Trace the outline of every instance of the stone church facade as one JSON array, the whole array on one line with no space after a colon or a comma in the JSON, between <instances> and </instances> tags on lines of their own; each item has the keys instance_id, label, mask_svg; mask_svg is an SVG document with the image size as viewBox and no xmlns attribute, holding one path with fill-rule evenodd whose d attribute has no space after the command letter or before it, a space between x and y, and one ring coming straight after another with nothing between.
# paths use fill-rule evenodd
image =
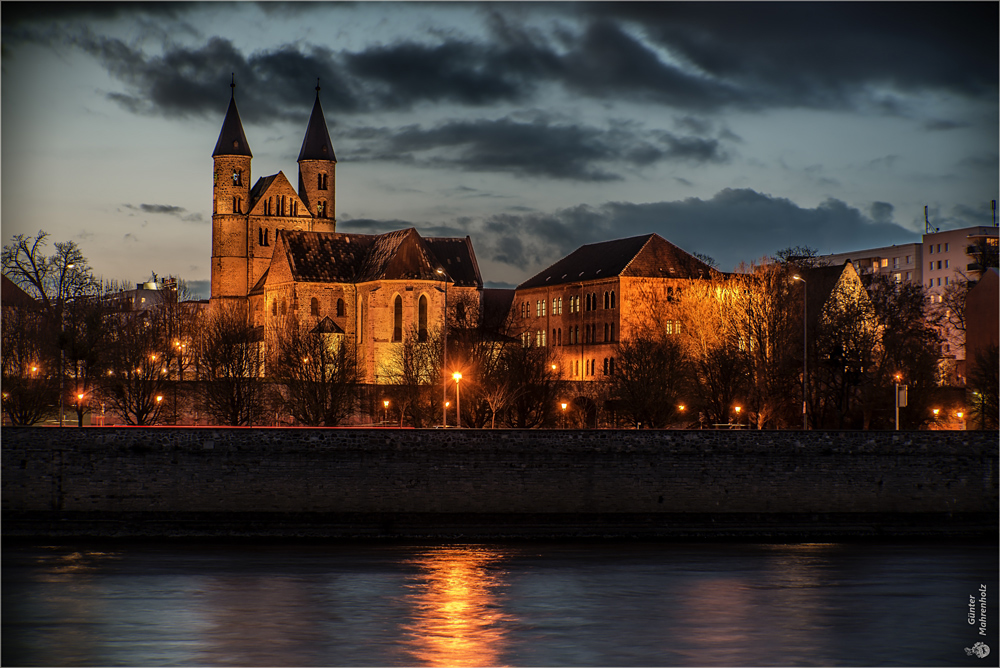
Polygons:
<instances>
[{"instance_id":1,"label":"stone church facade","mask_svg":"<svg viewBox=\"0 0 1000 668\"><path fill-rule=\"evenodd\" d=\"M483 283L470 238L423 238L414 228L377 235L338 233L335 226L336 158L316 87L317 93L298 158L298 181L296 189L282 172L260 178L251 186L251 153L233 93L213 155L214 162L211 303L214 308L227 302L247 309L252 325L270 333L290 319L316 332L339 337L356 351L361 382L378 384L380 376L408 335L424 337L441 331L446 309L453 320L457 309L479 308Z\"/></svg>"}]
</instances>

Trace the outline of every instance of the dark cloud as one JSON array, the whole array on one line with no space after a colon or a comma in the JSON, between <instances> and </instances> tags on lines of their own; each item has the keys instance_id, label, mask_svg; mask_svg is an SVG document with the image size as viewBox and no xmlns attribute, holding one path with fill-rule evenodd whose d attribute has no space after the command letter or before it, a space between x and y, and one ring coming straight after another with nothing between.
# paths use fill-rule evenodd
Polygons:
<instances>
[{"instance_id":1,"label":"dark cloud","mask_svg":"<svg viewBox=\"0 0 1000 668\"><path fill-rule=\"evenodd\" d=\"M885 207L877 207L883 220L877 221L839 200L828 200L814 208L803 208L787 199L773 197L748 189L725 189L706 201L698 198L646 204L609 203L599 207L576 207L549 214L499 215L484 220L482 237L473 236L480 253L512 266L530 271L553 262L583 244L655 232L688 251L704 253L716 259L721 269L729 271L741 262L748 262L767 256L788 245L810 246L824 253L910 242L917 238L915 233L885 220Z\"/></svg>"},{"instance_id":2,"label":"dark cloud","mask_svg":"<svg viewBox=\"0 0 1000 668\"><path fill-rule=\"evenodd\" d=\"M944 131L969 127L970 123L965 122L941 119L937 119L924 122L924 128L929 131Z\"/></svg>"},{"instance_id":3,"label":"dark cloud","mask_svg":"<svg viewBox=\"0 0 1000 668\"><path fill-rule=\"evenodd\" d=\"M199 223L205 221L201 213L188 213L185 208L173 205L151 204L147 204L143 203L138 205L126 204L122 205L128 210L151 214L160 214L174 216L185 222Z\"/></svg>"},{"instance_id":4,"label":"dark cloud","mask_svg":"<svg viewBox=\"0 0 1000 668\"><path fill-rule=\"evenodd\" d=\"M730 81L749 96L747 101L765 104L826 107L844 103L867 87L886 86L906 90L942 89L965 95L990 97L996 94L998 77L997 41L998 3L754 3L582 3L581 10L606 20L624 21L639 27L650 39L714 80Z\"/></svg>"},{"instance_id":5,"label":"dark cloud","mask_svg":"<svg viewBox=\"0 0 1000 668\"><path fill-rule=\"evenodd\" d=\"M365 143L353 154L354 159L383 160L483 172L503 172L528 177L544 177L598 182L622 179L621 170L637 169L665 161L699 164L726 162L728 155L717 138L680 136L664 131L646 131L633 124L613 124L606 128L553 122L543 116L530 121L520 121L509 118L494 120L452 121L430 128L413 125L396 130L363 128L349 134L353 138L364 137Z\"/></svg>"}]
</instances>

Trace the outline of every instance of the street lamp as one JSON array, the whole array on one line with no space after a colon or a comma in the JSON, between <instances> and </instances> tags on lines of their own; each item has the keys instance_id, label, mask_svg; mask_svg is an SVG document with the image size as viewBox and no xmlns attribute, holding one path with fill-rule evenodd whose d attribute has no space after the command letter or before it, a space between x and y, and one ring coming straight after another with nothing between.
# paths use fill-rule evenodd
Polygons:
<instances>
[{"instance_id":1,"label":"street lamp","mask_svg":"<svg viewBox=\"0 0 1000 668\"><path fill-rule=\"evenodd\" d=\"M384 400L383 403L384 408L383 423L387 423L387 411L389 404L389 400Z\"/></svg>"},{"instance_id":2,"label":"street lamp","mask_svg":"<svg viewBox=\"0 0 1000 668\"><path fill-rule=\"evenodd\" d=\"M964 431L966 427L964 419L964 412L960 410L956 414L958 418L961 422L961 430L963 430Z\"/></svg>"},{"instance_id":3,"label":"street lamp","mask_svg":"<svg viewBox=\"0 0 1000 668\"><path fill-rule=\"evenodd\" d=\"M460 382L462 378L461 372L453 372L453 377L456 383L456 425L461 428L460 401Z\"/></svg>"},{"instance_id":4,"label":"street lamp","mask_svg":"<svg viewBox=\"0 0 1000 668\"><path fill-rule=\"evenodd\" d=\"M734 409L735 409L736 417L736 425L738 429L740 426L740 418L741 406L735 406Z\"/></svg>"},{"instance_id":5,"label":"street lamp","mask_svg":"<svg viewBox=\"0 0 1000 668\"><path fill-rule=\"evenodd\" d=\"M902 378L902 374L898 372L894 374L895 386L895 430L899 430L900 419L899 416L899 408L907 406L907 386L903 385L901 394L900 387L901 389L900 382ZM934 409L935 417L938 413L938 409Z\"/></svg>"},{"instance_id":6,"label":"street lamp","mask_svg":"<svg viewBox=\"0 0 1000 668\"><path fill-rule=\"evenodd\" d=\"M442 364L443 380L443 397L442 401L443 419L443 427L447 427L447 377L446 373L447 365L447 340L448 286L447 276L443 268L437 268L436 273L440 275L444 284L444 291L443 330L443 360Z\"/></svg>"},{"instance_id":7,"label":"street lamp","mask_svg":"<svg viewBox=\"0 0 1000 668\"><path fill-rule=\"evenodd\" d=\"M561 402L561 406L563 417L563 428L565 429L567 424L566 419L566 410L568 405L567 402Z\"/></svg>"},{"instance_id":8,"label":"street lamp","mask_svg":"<svg viewBox=\"0 0 1000 668\"><path fill-rule=\"evenodd\" d=\"M807 411L807 309L807 281L798 274L794 274L793 279L803 283L803 363L802 386L802 410L803 430L808 430Z\"/></svg>"}]
</instances>

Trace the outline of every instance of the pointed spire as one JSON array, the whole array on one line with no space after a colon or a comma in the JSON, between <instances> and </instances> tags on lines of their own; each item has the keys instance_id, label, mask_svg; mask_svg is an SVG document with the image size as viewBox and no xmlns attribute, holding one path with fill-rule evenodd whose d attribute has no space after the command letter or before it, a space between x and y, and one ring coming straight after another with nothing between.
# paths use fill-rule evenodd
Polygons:
<instances>
[{"instance_id":1,"label":"pointed spire","mask_svg":"<svg viewBox=\"0 0 1000 668\"><path fill-rule=\"evenodd\" d=\"M231 85L232 92L230 102L216 146L213 152L213 157L224 155L237 155L253 157L246 138L235 100L235 75L233 74Z\"/></svg>"},{"instance_id":2,"label":"pointed spire","mask_svg":"<svg viewBox=\"0 0 1000 668\"><path fill-rule=\"evenodd\" d=\"M336 163L336 159L319 97L320 86L317 78L316 98L307 127L300 153L297 160L327 160Z\"/></svg>"}]
</instances>

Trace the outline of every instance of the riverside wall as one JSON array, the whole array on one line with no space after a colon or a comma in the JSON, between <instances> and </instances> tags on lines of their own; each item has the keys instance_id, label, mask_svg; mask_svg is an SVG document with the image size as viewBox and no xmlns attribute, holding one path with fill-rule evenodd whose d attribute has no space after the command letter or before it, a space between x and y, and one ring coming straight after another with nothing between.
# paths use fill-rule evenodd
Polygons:
<instances>
[{"instance_id":1,"label":"riverside wall","mask_svg":"<svg viewBox=\"0 0 1000 668\"><path fill-rule=\"evenodd\" d=\"M135 428L4 428L2 432L2 507L4 536L248 536L297 537L372 536L659 536L996 535L998 507L997 436L995 432L688 431Z\"/></svg>"}]
</instances>

